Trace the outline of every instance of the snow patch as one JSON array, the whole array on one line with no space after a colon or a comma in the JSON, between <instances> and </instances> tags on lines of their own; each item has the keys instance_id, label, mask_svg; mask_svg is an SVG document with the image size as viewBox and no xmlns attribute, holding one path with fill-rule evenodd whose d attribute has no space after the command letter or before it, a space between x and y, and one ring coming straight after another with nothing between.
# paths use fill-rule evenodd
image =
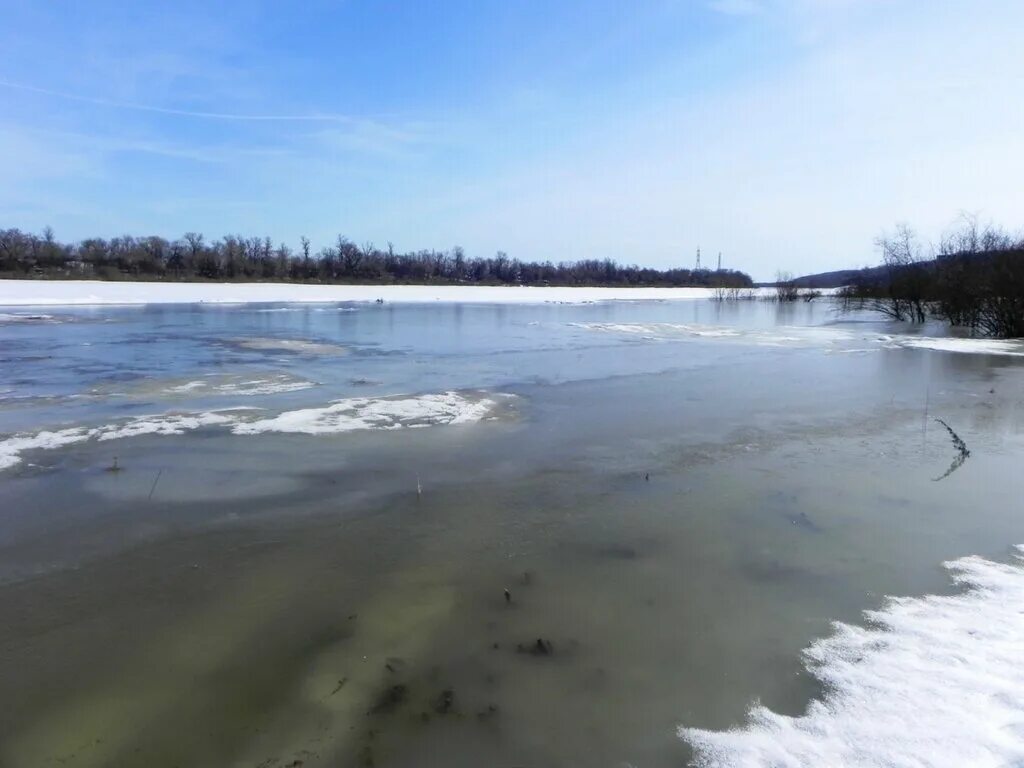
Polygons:
<instances>
[{"instance_id":1,"label":"snow patch","mask_svg":"<svg viewBox=\"0 0 1024 768\"><path fill-rule=\"evenodd\" d=\"M961 595L890 599L882 610L865 612L868 628L836 623L834 635L814 643L805 653L807 667L827 688L823 700L812 702L803 716L781 716L759 705L751 708L748 725L725 732L680 727L679 735L696 749L695 763L700 768L843 766L847 768L920 768L946 766L993 768L1024 764L1024 664L1020 663L1024 640L1024 558L1018 554L1009 565L972 556L945 563L955 581L968 589Z\"/></svg>"},{"instance_id":2,"label":"snow patch","mask_svg":"<svg viewBox=\"0 0 1024 768\"><path fill-rule=\"evenodd\" d=\"M514 395L474 392L451 392L371 398L351 398L335 401L324 407L287 411L270 418L258 419L256 408L238 407L193 413L174 413L137 417L123 422L93 427L76 427L10 435L0 439L0 471L20 463L22 454L29 451L54 449L91 440L102 442L148 435L179 435L206 427L223 427L238 435L251 435L272 432L317 435L363 430L414 428L442 425L470 424L494 417L499 406L514 399Z\"/></svg>"},{"instance_id":3,"label":"snow patch","mask_svg":"<svg viewBox=\"0 0 1024 768\"><path fill-rule=\"evenodd\" d=\"M33 434L18 434L0 441L0 470L8 468L21 462L20 454L27 451L36 450L48 450L87 440L89 436L88 430L81 428L71 428L62 430L44 431Z\"/></svg>"},{"instance_id":4,"label":"snow patch","mask_svg":"<svg viewBox=\"0 0 1024 768\"><path fill-rule=\"evenodd\" d=\"M282 413L275 417L236 425L233 429L234 434L254 434L268 432L315 434L329 434L372 429L395 429L478 422L489 416L502 400L509 399L509 395L474 395L452 391L444 393L376 398L348 398L335 401L325 407L295 410Z\"/></svg>"},{"instance_id":5,"label":"snow patch","mask_svg":"<svg viewBox=\"0 0 1024 768\"><path fill-rule=\"evenodd\" d=\"M927 349L947 352L1018 356L1024 356L1024 342L1007 340L946 337L929 337L901 334L886 334L858 331L832 326L781 326L771 329L754 329L694 324L656 323L572 323L571 325L594 331L638 337L648 341L713 340L760 346L822 347L838 352L860 352L902 348ZM869 348L863 347L865 343L877 345Z\"/></svg>"},{"instance_id":6,"label":"snow patch","mask_svg":"<svg viewBox=\"0 0 1024 768\"><path fill-rule=\"evenodd\" d=\"M775 346L810 341L808 331L816 330L811 328L783 327L772 330L745 329L727 326L719 326L696 324L656 323L573 323L572 325L590 330L623 335L634 335L651 341L694 340L704 339L736 341L750 344Z\"/></svg>"},{"instance_id":7,"label":"snow patch","mask_svg":"<svg viewBox=\"0 0 1024 768\"><path fill-rule=\"evenodd\" d=\"M149 434L176 435L205 426L231 423L237 416L228 413L242 409L228 409L228 411L217 411L195 414L169 414L139 417L120 424L111 424L93 428L79 427L43 431L32 434L21 433L0 440L0 469L5 469L20 463L22 453L34 450L49 450L90 440L105 441Z\"/></svg>"},{"instance_id":8,"label":"snow patch","mask_svg":"<svg viewBox=\"0 0 1024 768\"><path fill-rule=\"evenodd\" d=\"M233 423L238 417L222 412L208 412L195 414L171 414L153 417L141 417L119 426L109 425L90 430L89 437L102 441L129 438L148 434L165 435L180 435L206 426L223 425Z\"/></svg>"},{"instance_id":9,"label":"snow patch","mask_svg":"<svg viewBox=\"0 0 1024 768\"><path fill-rule=\"evenodd\" d=\"M895 343L900 346L958 353L1024 356L1024 343L1016 341L976 338L963 338L923 337L903 336L894 338Z\"/></svg>"}]
</instances>

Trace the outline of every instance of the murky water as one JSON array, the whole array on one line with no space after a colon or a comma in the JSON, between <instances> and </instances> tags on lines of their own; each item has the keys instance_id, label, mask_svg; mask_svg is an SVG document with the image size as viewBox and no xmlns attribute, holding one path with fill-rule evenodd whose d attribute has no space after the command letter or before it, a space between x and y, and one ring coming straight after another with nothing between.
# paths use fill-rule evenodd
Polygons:
<instances>
[{"instance_id":1,"label":"murky water","mask_svg":"<svg viewBox=\"0 0 1024 768\"><path fill-rule=\"evenodd\" d=\"M917 349L908 329L834 314L827 305L687 302L566 306L201 306L49 311L50 318L0 323L0 432L10 461L0 476L0 672L6 706L0 709L0 764L16 766L622 766L679 766L692 757L676 727L726 728L742 724L753 701L796 715L821 691L799 655L836 620L856 622L888 594L951 593L942 561L972 553L1003 560L1024 537L1019 469L1024 452L1024 357ZM971 449L963 465L938 482L958 453L937 417L951 425ZM392 395L443 395L441 402Z\"/></svg>"}]
</instances>

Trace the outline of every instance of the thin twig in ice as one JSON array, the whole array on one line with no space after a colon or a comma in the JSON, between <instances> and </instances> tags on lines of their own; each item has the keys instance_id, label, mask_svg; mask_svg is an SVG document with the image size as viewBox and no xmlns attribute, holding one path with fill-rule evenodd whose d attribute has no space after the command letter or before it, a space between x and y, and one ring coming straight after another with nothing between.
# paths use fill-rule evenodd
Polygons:
<instances>
[{"instance_id":1,"label":"thin twig in ice","mask_svg":"<svg viewBox=\"0 0 1024 768\"><path fill-rule=\"evenodd\" d=\"M158 472L155 478L148 496L147 501L150 501L152 498L156 487L162 474L162 467Z\"/></svg>"}]
</instances>

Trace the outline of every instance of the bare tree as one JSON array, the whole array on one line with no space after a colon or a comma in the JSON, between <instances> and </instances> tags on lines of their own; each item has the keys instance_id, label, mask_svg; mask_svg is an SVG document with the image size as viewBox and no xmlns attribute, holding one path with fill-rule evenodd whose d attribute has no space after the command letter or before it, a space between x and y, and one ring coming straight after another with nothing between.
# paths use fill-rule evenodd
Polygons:
<instances>
[{"instance_id":1,"label":"bare tree","mask_svg":"<svg viewBox=\"0 0 1024 768\"><path fill-rule=\"evenodd\" d=\"M186 232L184 238L190 247L190 255L194 260L203 246L204 235L193 232Z\"/></svg>"},{"instance_id":2,"label":"bare tree","mask_svg":"<svg viewBox=\"0 0 1024 768\"><path fill-rule=\"evenodd\" d=\"M753 286L749 275L733 270L695 272L687 268L657 269L620 264L610 259L590 259L560 262L522 262L499 250L493 257L469 257L460 246L444 252L432 249L398 253L390 242L384 252L367 243L360 247L340 236L334 245L314 253L309 237L300 238L300 250L294 254L284 244L275 247L270 238L227 235L209 243L200 232L187 232L181 239L170 242L158 236L140 237L126 235L110 239L92 238L73 243L60 243L50 230L40 235L0 229L0 274L13 277L35 272L41 275L116 278L123 275L165 277L177 279L226 279L299 280L331 282L355 279L394 282L450 281L455 282L499 282L509 284L558 285L701 286L734 289Z\"/></svg>"},{"instance_id":3,"label":"bare tree","mask_svg":"<svg viewBox=\"0 0 1024 768\"><path fill-rule=\"evenodd\" d=\"M896 226L894 234L890 236L883 235L876 239L876 245L881 250L888 277L888 295L886 299L891 316L895 319L922 322L926 319L929 287L931 276L925 262L924 251L914 230L907 224L901 223Z\"/></svg>"},{"instance_id":4,"label":"bare tree","mask_svg":"<svg viewBox=\"0 0 1024 768\"><path fill-rule=\"evenodd\" d=\"M792 302L799 299L799 288L796 283L793 274L787 271L778 271L776 274L775 291L776 291L775 297L777 301L784 302Z\"/></svg>"}]
</instances>

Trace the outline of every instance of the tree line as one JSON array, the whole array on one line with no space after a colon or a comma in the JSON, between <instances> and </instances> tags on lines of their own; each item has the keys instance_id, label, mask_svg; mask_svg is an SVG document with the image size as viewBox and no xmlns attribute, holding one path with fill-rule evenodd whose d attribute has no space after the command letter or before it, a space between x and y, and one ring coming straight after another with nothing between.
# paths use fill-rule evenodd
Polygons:
<instances>
[{"instance_id":1,"label":"tree line","mask_svg":"<svg viewBox=\"0 0 1024 768\"><path fill-rule=\"evenodd\" d=\"M875 309L896 320L918 322L935 319L988 336L1007 338L1024 337L1024 237L1012 235L993 225L980 226L975 218L965 217L961 225L934 246L927 248L907 224L898 225L893 234L881 236L876 242L883 255L883 267L863 271L839 293L845 307Z\"/></svg>"},{"instance_id":2,"label":"tree line","mask_svg":"<svg viewBox=\"0 0 1024 768\"><path fill-rule=\"evenodd\" d=\"M323 283L420 283L582 286L721 286L746 287L754 284L748 274L733 270L655 269L617 263L612 259L554 262L521 261L500 250L492 257L469 257L460 246L444 251L397 252L390 243L383 250L370 243L359 245L340 235L332 245L313 251L309 238L302 237L297 251L283 243L275 246L269 237L226 236L209 242L201 233L189 232L175 241L156 236L138 237L90 238L70 243L59 242L49 228L39 235L15 229L0 230L0 276L75 279L201 281L277 281Z\"/></svg>"}]
</instances>

